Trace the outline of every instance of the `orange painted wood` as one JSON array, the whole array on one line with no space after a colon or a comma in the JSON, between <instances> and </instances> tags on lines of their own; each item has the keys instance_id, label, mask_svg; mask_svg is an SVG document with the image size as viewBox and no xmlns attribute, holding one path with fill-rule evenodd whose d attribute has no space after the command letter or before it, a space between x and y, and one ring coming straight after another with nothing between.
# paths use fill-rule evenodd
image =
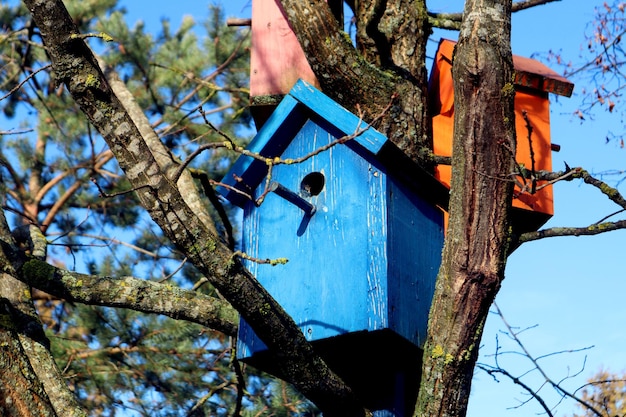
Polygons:
<instances>
[{"instance_id":1,"label":"orange painted wood","mask_svg":"<svg viewBox=\"0 0 626 417\"><path fill-rule=\"evenodd\" d=\"M250 89L250 94L252 98L260 96L283 95L288 93L298 79L302 79L316 86L319 84L308 63L301 47L294 33L287 20L279 0L253 0L252 5L252 21L251 25L252 35Z\"/></svg>"},{"instance_id":2,"label":"orange painted wood","mask_svg":"<svg viewBox=\"0 0 626 417\"><path fill-rule=\"evenodd\" d=\"M549 104L548 91L565 95L572 95L573 84L540 63L531 59L514 56L514 64L516 72L515 89L516 87L515 106L517 141L516 162L528 169L532 169L531 146L534 154L534 170L552 170ZM436 55L429 86L430 104L434 115L433 120L434 154L444 156L451 156L452 144L454 108L454 97L452 75L452 58L455 42L442 40ZM532 194L530 190L531 184L528 184L528 191L516 185L513 206L520 209L545 215L544 223L553 213L553 194L551 186L547 186ZM436 168L436 177L447 186L450 187L451 167L441 165ZM529 134L524 114L532 127L529 142ZM546 182L538 182L536 186L541 188ZM536 223L536 215L532 222Z\"/></svg>"}]
</instances>

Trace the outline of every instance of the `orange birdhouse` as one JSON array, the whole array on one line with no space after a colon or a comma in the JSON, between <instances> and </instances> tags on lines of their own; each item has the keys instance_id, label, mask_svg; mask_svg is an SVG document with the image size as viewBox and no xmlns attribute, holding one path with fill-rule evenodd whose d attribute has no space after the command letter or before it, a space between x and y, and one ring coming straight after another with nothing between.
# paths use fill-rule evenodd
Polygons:
<instances>
[{"instance_id":1,"label":"orange birdhouse","mask_svg":"<svg viewBox=\"0 0 626 417\"><path fill-rule=\"evenodd\" d=\"M529 171L552 170L552 146L550 138L549 92L569 97L572 93L574 85L566 79L536 60L513 55L515 74L515 98L514 103L516 123L517 143L516 162ZM433 150L436 155L451 156L452 150L454 107L454 98L452 74L452 59L455 42L443 39L439 44L429 82L430 106L433 115ZM518 177L520 183L515 187L513 204L514 212L514 222L519 232L536 230L553 215L553 197L552 186L540 181L533 183ZM435 176L448 187L450 186L451 166L439 165L436 169Z\"/></svg>"}]
</instances>

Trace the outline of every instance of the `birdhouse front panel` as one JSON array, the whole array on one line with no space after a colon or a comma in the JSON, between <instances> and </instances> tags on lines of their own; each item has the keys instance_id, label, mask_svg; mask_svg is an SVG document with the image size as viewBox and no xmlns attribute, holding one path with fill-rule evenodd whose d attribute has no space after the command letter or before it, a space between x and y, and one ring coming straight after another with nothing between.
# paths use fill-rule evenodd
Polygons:
<instances>
[{"instance_id":1,"label":"birdhouse front panel","mask_svg":"<svg viewBox=\"0 0 626 417\"><path fill-rule=\"evenodd\" d=\"M340 335L356 329L363 330L368 328L367 302L369 265L367 257L370 243L381 250L381 257L385 257L385 246L380 236L368 239L368 217L380 217L381 213L369 216L368 211L375 208L368 204L370 192L380 199L382 175L374 176L368 164L344 146L337 146L300 164L278 166L273 169L272 179L293 192L303 195L309 194L307 182L311 175L319 175L323 186L307 199L317 210L311 215L274 193L268 194L261 205L248 204L244 210L245 252L256 258L287 258L288 264L273 266L249 262L247 266L263 285L294 318L310 341ZM283 153L282 158L299 158L332 141L333 137L309 120ZM256 199L265 191L262 185L255 190Z\"/></svg>"},{"instance_id":2,"label":"birdhouse front panel","mask_svg":"<svg viewBox=\"0 0 626 417\"><path fill-rule=\"evenodd\" d=\"M552 146L550 138L549 91L564 95L571 95L573 84L540 63L531 59L513 56L515 71L516 71L514 108L515 112L517 140L517 149L515 158L519 167L533 171L552 171ZM432 71L429 88L430 103L433 114L433 150L436 155L451 156L454 118L454 98L452 74L452 59L455 42L442 40L439 45ZM524 180L520 176L512 175L511 179L516 181L513 204L520 219L520 229L537 229L553 215L553 195L552 186L543 181ZM436 169L436 177L447 186L450 186L451 166L439 165Z\"/></svg>"}]
</instances>

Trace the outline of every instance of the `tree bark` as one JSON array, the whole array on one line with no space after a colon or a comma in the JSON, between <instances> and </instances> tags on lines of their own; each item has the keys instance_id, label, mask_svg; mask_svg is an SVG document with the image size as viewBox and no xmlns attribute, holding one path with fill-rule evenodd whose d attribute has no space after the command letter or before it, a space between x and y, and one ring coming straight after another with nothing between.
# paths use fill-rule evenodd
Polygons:
<instances>
[{"instance_id":1,"label":"tree bark","mask_svg":"<svg viewBox=\"0 0 626 417\"><path fill-rule=\"evenodd\" d=\"M104 276L91 276L61 269L40 260L30 259L17 269L17 279L58 298L72 302L78 302L83 304L126 308L152 314L161 314L176 319L197 323L236 338L238 325L238 313L226 302L196 291L186 290L174 286L132 277L115 278Z\"/></svg>"},{"instance_id":2,"label":"tree bark","mask_svg":"<svg viewBox=\"0 0 626 417\"><path fill-rule=\"evenodd\" d=\"M12 278L9 274L1 273L0 278L0 365L3 375L0 384L0 414L3 415L19 417L24 416L53 416L57 415L39 377L32 367L31 362L20 340L18 329L19 323L24 323L24 317L6 297L9 296L14 299L17 293L20 297L25 297L21 291L24 284ZM3 264L9 260L1 254Z\"/></svg>"},{"instance_id":3,"label":"tree bark","mask_svg":"<svg viewBox=\"0 0 626 417\"><path fill-rule=\"evenodd\" d=\"M379 0L356 2L358 32L363 56L355 49L347 35L340 30L327 4L323 1L313 2L294 0L281 0L288 19L324 92L352 112L363 115L365 121L370 121L383 112L393 99L393 104L375 127L384 134L406 154L424 168L432 168L432 138L427 106L427 82L425 64L426 45L429 29L425 3L421 0L396 0L390 3Z\"/></svg>"},{"instance_id":4,"label":"tree bark","mask_svg":"<svg viewBox=\"0 0 626 417\"><path fill-rule=\"evenodd\" d=\"M468 0L466 4L460 35L453 59L453 70L455 101L455 117L449 226L429 320L428 337L424 352L421 386L415 416L465 416L474 366L477 358L482 329L489 309L503 279L509 233L508 217L513 186L509 174L514 171L515 140L513 102L514 98L512 60L510 45L511 0Z\"/></svg>"},{"instance_id":5,"label":"tree bark","mask_svg":"<svg viewBox=\"0 0 626 417\"><path fill-rule=\"evenodd\" d=\"M19 252L5 220L4 212L0 209L0 264L2 268L0 275L0 364L3 371L3 376L0 386L0 415L17 416L68 416L81 417L87 415L68 388L62 375L55 362L49 349L49 343L33 305L30 288L15 278L16 273L12 262Z\"/></svg>"}]
</instances>

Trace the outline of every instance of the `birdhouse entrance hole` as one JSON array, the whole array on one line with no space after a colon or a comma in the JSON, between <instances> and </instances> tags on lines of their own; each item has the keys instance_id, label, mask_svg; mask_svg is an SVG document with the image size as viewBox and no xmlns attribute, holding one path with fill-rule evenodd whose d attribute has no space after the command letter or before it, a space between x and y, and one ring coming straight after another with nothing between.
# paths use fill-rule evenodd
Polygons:
<instances>
[{"instance_id":1,"label":"birdhouse entrance hole","mask_svg":"<svg viewBox=\"0 0 626 417\"><path fill-rule=\"evenodd\" d=\"M325 184L325 178L323 174L319 172L313 172L308 174L303 178L301 182L300 187L301 194L305 197L309 197L319 195L323 189Z\"/></svg>"}]
</instances>

